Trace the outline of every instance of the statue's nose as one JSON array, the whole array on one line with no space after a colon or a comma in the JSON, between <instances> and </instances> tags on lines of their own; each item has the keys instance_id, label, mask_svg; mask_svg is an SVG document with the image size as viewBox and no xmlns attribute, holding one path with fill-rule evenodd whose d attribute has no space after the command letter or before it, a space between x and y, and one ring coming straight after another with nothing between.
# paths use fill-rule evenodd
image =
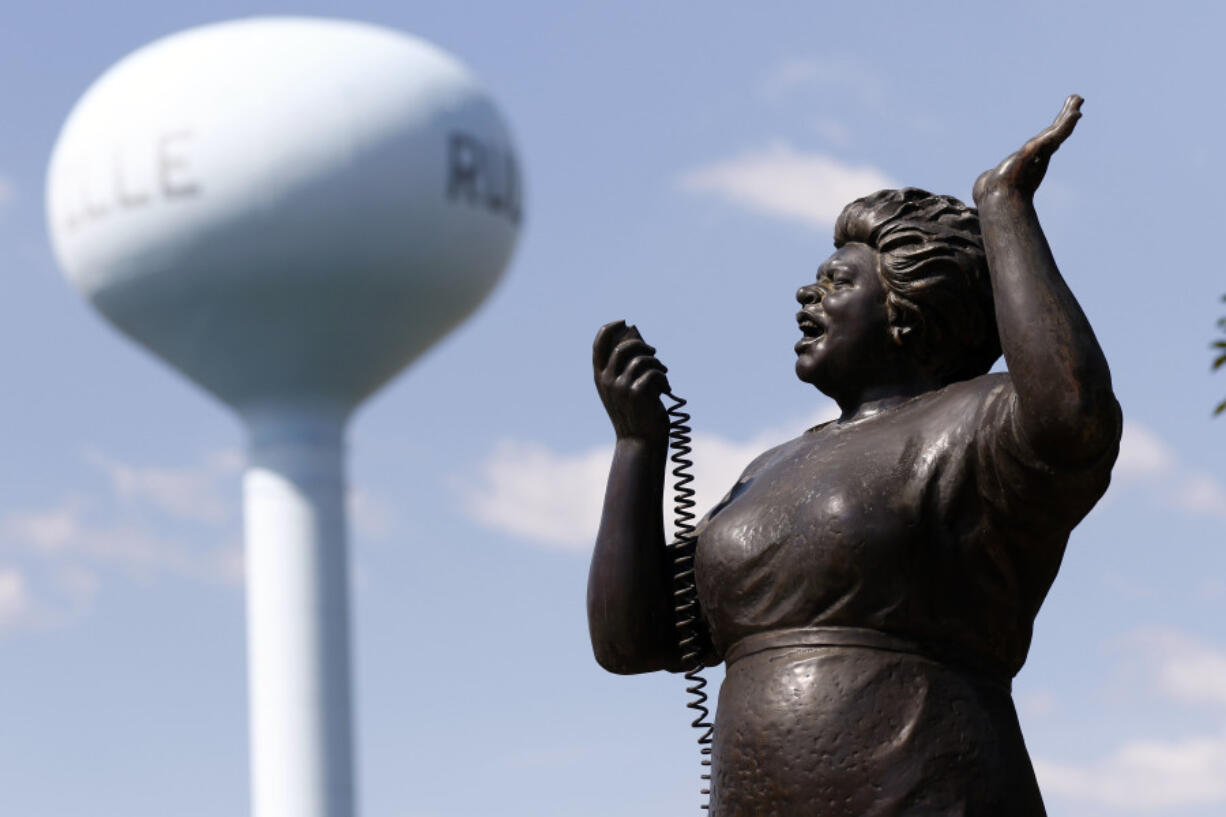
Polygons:
<instances>
[{"instance_id":1,"label":"statue's nose","mask_svg":"<svg viewBox=\"0 0 1226 817\"><path fill-rule=\"evenodd\" d=\"M821 302L822 296L822 291L815 283L801 287L797 290L796 299L802 306L814 305Z\"/></svg>"}]
</instances>

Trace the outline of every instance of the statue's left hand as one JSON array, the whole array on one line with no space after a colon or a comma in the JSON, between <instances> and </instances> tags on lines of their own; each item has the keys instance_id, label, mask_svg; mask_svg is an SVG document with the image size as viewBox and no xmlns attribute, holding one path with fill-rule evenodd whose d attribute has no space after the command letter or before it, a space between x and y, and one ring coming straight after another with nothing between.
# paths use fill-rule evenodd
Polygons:
<instances>
[{"instance_id":1,"label":"statue's left hand","mask_svg":"<svg viewBox=\"0 0 1226 817\"><path fill-rule=\"evenodd\" d=\"M976 204L982 206L986 199L999 195L1021 195L1028 198L1032 197L1043 179L1052 155L1071 133L1081 115L1080 110L1083 99L1074 93L1067 98L1062 109L1052 124L1028 141L1017 151L1006 158L996 167L981 174L974 185L973 194Z\"/></svg>"}]
</instances>

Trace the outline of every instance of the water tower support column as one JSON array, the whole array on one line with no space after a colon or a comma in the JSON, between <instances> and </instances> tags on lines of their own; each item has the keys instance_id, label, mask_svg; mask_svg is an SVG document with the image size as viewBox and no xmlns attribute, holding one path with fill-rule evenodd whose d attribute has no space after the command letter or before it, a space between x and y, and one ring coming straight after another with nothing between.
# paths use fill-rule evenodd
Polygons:
<instances>
[{"instance_id":1,"label":"water tower support column","mask_svg":"<svg viewBox=\"0 0 1226 817\"><path fill-rule=\"evenodd\" d=\"M317 414L281 411L248 418L250 447L244 483L252 817L354 817L347 569L343 464L343 419Z\"/></svg>"}]
</instances>

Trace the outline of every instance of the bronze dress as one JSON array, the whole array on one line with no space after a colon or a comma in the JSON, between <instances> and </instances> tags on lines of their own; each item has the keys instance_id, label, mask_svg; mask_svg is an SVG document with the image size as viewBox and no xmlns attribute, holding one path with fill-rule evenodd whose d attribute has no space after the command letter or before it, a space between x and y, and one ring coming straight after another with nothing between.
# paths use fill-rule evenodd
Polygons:
<instances>
[{"instance_id":1,"label":"bronze dress","mask_svg":"<svg viewBox=\"0 0 1226 817\"><path fill-rule=\"evenodd\" d=\"M700 598L716 654L728 664L716 715L711 808L714 817L1036 817L1045 813L1013 705L1009 683L1025 661L1037 612L1055 576L1070 533L1106 489L1118 446L1090 465L1069 471L1053 470L1031 454L1017 424L1017 397L1008 374L992 374L948 386L860 420L822 425L758 457L700 526L696 568Z\"/></svg>"}]
</instances>

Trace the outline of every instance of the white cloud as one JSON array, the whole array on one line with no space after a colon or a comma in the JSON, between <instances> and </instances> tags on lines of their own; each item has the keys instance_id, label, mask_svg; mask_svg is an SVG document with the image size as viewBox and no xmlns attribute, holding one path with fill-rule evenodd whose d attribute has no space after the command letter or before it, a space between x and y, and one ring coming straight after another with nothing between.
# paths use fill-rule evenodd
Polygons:
<instances>
[{"instance_id":1,"label":"white cloud","mask_svg":"<svg viewBox=\"0 0 1226 817\"><path fill-rule=\"evenodd\" d=\"M1212 475L1201 471L1193 471L1183 475L1170 495L1170 503L1174 508L1193 514L1198 514L1226 518L1226 487Z\"/></svg>"},{"instance_id":2,"label":"white cloud","mask_svg":"<svg viewBox=\"0 0 1226 817\"><path fill-rule=\"evenodd\" d=\"M503 440L480 466L480 486L469 492L466 504L471 513L486 526L550 546L572 548L585 546L592 541L600 515L604 481L612 454L612 446L603 446L572 454L559 454L538 443Z\"/></svg>"},{"instance_id":3,"label":"white cloud","mask_svg":"<svg viewBox=\"0 0 1226 817\"><path fill-rule=\"evenodd\" d=\"M831 144L841 147L845 147L851 144L853 138L851 129L842 121L827 117L819 117L813 121L813 130Z\"/></svg>"},{"instance_id":4,"label":"white cloud","mask_svg":"<svg viewBox=\"0 0 1226 817\"><path fill-rule=\"evenodd\" d=\"M799 151L784 144L777 144L765 149L750 152L685 173L680 180L682 188L695 192L716 194L735 204L767 215L818 226L831 226L845 205L856 198L897 184L879 169L868 165L850 165L823 153Z\"/></svg>"},{"instance_id":5,"label":"white cloud","mask_svg":"<svg viewBox=\"0 0 1226 817\"><path fill-rule=\"evenodd\" d=\"M15 200L16 196L16 189L13 183L5 177L0 176L0 209Z\"/></svg>"},{"instance_id":6,"label":"white cloud","mask_svg":"<svg viewBox=\"0 0 1226 817\"><path fill-rule=\"evenodd\" d=\"M18 629L30 619L32 605L24 575L15 568L5 567L0 569L0 631Z\"/></svg>"},{"instance_id":7,"label":"white cloud","mask_svg":"<svg viewBox=\"0 0 1226 817\"><path fill-rule=\"evenodd\" d=\"M1181 463L1174 449L1149 428L1134 422L1125 422L1119 456L1112 475L1122 483L1144 483L1146 497L1157 501L1160 506L1187 514L1226 518L1226 485L1209 473L1189 468Z\"/></svg>"},{"instance_id":8,"label":"white cloud","mask_svg":"<svg viewBox=\"0 0 1226 817\"><path fill-rule=\"evenodd\" d=\"M1151 664L1159 691L1171 699L1187 703L1216 705L1226 707L1226 651L1220 649L1176 631L1161 629L1147 629L1134 634L1129 640L1130 646L1148 653L1154 660Z\"/></svg>"},{"instance_id":9,"label":"white cloud","mask_svg":"<svg viewBox=\"0 0 1226 817\"><path fill-rule=\"evenodd\" d=\"M123 518L108 518L92 504L73 498L48 508L10 512L0 517L0 543L9 551L58 560L71 573L88 565L103 565L117 567L142 576L164 571L179 575L215 581L233 582L231 546L198 546L189 544L175 534L150 529ZM76 584L83 588L79 575Z\"/></svg>"},{"instance_id":10,"label":"white cloud","mask_svg":"<svg viewBox=\"0 0 1226 817\"><path fill-rule=\"evenodd\" d=\"M613 445L604 445L573 453L556 453L541 443L503 440L479 467L477 475L461 485L467 510L484 525L548 547L585 550L591 546L598 528ZM749 462L764 450L793 436L797 431L838 415L832 402L810 419L789 429L772 429L758 434L748 441L734 441L715 435L696 433L692 440L697 509L704 513L731 487ZM672 528L671 501L666 502L666 524ZM670 474L667 489L671 498L672 479Z\"/></svg>"},{"instance_id":11,"label":"white cloud","mask_svg":"<svg viewBox=\"0 0 1226 817\"><path fill-rule=\"evenodd\" d=\"M103 584L119 574L144 579L173 575L212 583L241 584L243 556L235 512L240 495L236 478L242 462L241 454L231 451L216 452L193 466L149 466L126 463L96 451L87 451L82 457L107 477L103 489L92 495L71 495L39 507L8 509L0 513L0 553L14 561L21 573L0 573L0 621L11 620L20 605L24 621L50 625L66 622L88 608Z\"/></svg>"},{"instance_id":12,"label":"white cloud","mask_svg":"<svg viewBox=\"0 0 1226 817\"><path fill-rule=\"evenodd\" d=\"M1058 712L1059 704L1056 695L1050 690L1044 689L1023 692L1015 692L1014 697L1015 703L1019 712L1023 717L1037 719L1050 717Z\"/></svg>"},{"instance_id":13,"label":"white cloud","mask_svg":"<svg viewBox=\"0 0 1226 817\"><path fill-rule=\"evenodd\" d=\"M793 57L778 61L766 71L762 84L764 95L775 98L797 87L812 84L820 81L823 71L823 65L816 59Z\"/></svg>"},{"instance_id":14,"label":"white cloud","mask_svg":"<svg viewBox=\"0 0 1226 817\"><path fill-rule=\"evenodd\" d=\"M96 494L67 496L36 507L0 509L0 554L31 570L10 575L0 564L0 630L23 609L22 621L53 625L67 622L88 609L95 597L118 578L147 580L171 576L224 585L242 585L244 573L244 555L238 516L241 498L239 477L245 458L241 452L228 449L211 453L190 465L153 465L129 463L97 450L84 451L82 458L105 478ZM346 504L355 531L366 538L383 539L402 524L393 506L358 488L347 493Z\"/></svg>"},{"instance_id":15,"label":"white cloud","mask_svg":"<svg viewBox=\"0 0 1226 817\"><path fill-rule=\"evenodd\" d=\"M1192 737L1175 741L1133 740L1125 742L1109 757L1093 765L1079 766L1036 759L1034 764L1037 777L1044 793L1108 806L1121 812L1153 812L1182 806L1226 802L1226 734Z\"/></svg>"},{"instance_id":16,"label":"white cloud","mask_svg":"<svg viewBox=\"0 0 1226 817\"><path fill-rule=\"evenodd\" d=\"M70 498L57 506L45 509L10 512L0 519L0 538L6 541L17 542L47 554L65 550L72 541L77 532L77 518L82 502L77 498Z\"/></svg>"},{"instance_id":17,"label":"white cloud","mask_svg":"<svg viewBox=\"0 0 1226 817\"><path fill-rule=\"evenodd\" d=\"M1151 430L1135 422L1125 421L1121 440L1119 456L1112 473L1118 478L1139 478L1163 475L1173 469L1176 459L1174 451Z\"/></svg>"},{"instance_id":18,"label":"white cloud","mask_svg":"<svg viewBox=\"0 0 1226 817\"><path fill-rule=\"evenodd\" d=\"M74 565L68 565L49 571L28 571L13 565L0 566L0 634L21 631L37 630L62 624L89 607L97 588L97 579L91 572ZM44 574L42 585L30 578L40 572Z\"/></svg>"},{"instance_id":19,"label":"white cloud","mask_svg":"<svg viewBox=\"0 0 1226 817\"><path fill-rule=\"evenodd\" d=\"M39 630L61 625L71 620L89 607L97 590L98 580L94 574L76 565L64 565L50 571L27 571L15 566L0 567L0 634L21 631ZM40 572L44 574L41 583L30 579Z\"/></svg>"},{"instance_id":20,"label":"white cloud","mask_svg":"<svg viewBox=\"0 0 1226 817\"><path fill-rule=\"evenodd\" d=\"M1072 800L1107 806L1119 812L1149 812L1199 804L1226 803L1226 728L1221 727L1208 733L1167 740L1136 738L1127 740L1105 758L1086 764L1060 763L1037 757L1034 764L1043 792ZM1175 631L1153 629L1136 632L1123 641L1128 654L1140 658L1151 673L1155 691L1164 698L1186 704L1212 707L1208 715L1219 723L1226 706L1226 651Z\"/></svg>"},{"instance_id":21,"label":"white cloud","mask_svg":"<svg viewBox=\"0 0 1226 817\"><path fill-rule=\"evenodd\" d=\"M149 502L162 511L180 519L217 524L223 523L230 518L237 499L231 480L224 479L234 475L241 468L242 455L228 451L218 452L205 459L204 465L183 467L137 466L122 462L95 450L86 452L86 459L106 473L117 496L122 500Z\"/></svg>"},{"instance_id":22,"label":"white cloud","mask_svg":"<svg viewBox=\"0 0 1226 817\"><path fill-rule=\"evenodd\" d=\"M391 506L365 489L351 487L346 496L346 510L355 530L359 535L373 539L384 539L397 527L399 519Z\"/></svg>"},{"instance_id":23,"label":"white cloud","mask_svg":"<svg viewBox=\"0 0 1226 817\"><path fill-rule=\"evenodd\" d=\"M234 448L211 452L196 466L154 466L125 463L95 450L86 451L84 458L106 474L117 498L133 506L150 506L176 519L221 526L233 520L241 498L236 479L245 464L245 455ZM361 488L350 487L346 495L346 511L357 533L375 539L385 538L398 523L397 515L389 504ZM63 534L62 523L51 517L40 522L46 530L45 538L53 538L55 534Z\"/></svg>"}]
</instances>

